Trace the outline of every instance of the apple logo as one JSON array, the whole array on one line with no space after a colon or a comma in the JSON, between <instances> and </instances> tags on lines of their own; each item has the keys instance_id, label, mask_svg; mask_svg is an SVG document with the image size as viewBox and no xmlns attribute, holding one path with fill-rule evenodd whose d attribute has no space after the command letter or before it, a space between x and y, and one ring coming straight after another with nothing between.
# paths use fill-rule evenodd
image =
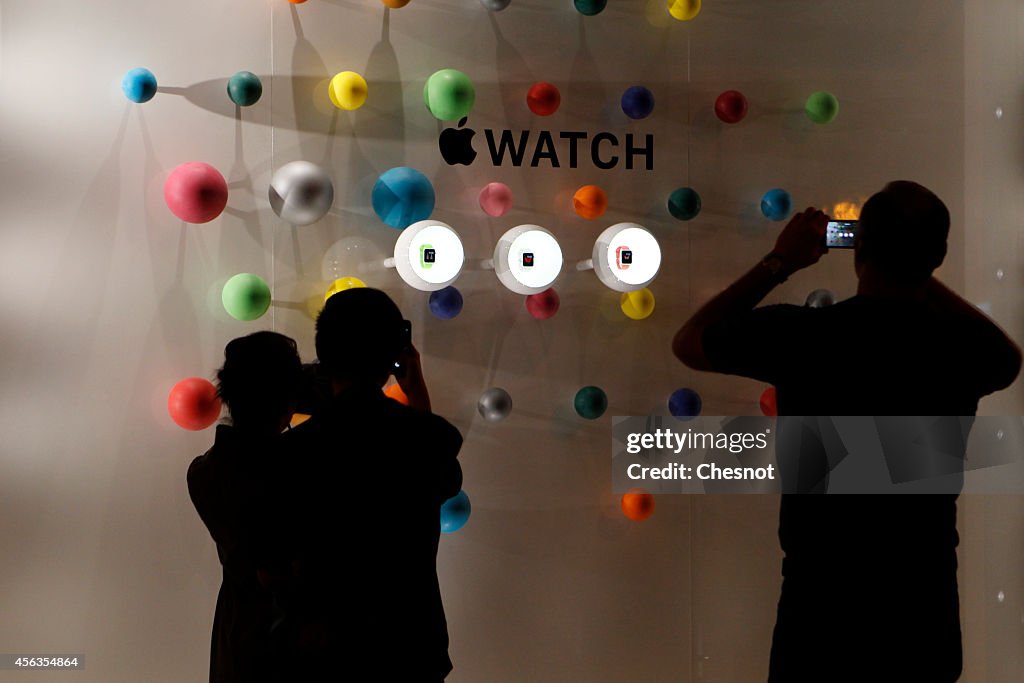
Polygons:
<instances>
[{"instance_id":1,"label":"apple logo","mask_svg":"<svg viewBox=\"0 0 1024 683\"><path fill-rule=\"evenodd\" d=\"M476 133L473 129L463 128L467 121L467 117L463 117L458 124L458 128L445 128L440 135L438 143L441 154L445 162L450 165L470 165L475 159L477 154L472 145L472 139Z\"/></svg>"}]
</instances>

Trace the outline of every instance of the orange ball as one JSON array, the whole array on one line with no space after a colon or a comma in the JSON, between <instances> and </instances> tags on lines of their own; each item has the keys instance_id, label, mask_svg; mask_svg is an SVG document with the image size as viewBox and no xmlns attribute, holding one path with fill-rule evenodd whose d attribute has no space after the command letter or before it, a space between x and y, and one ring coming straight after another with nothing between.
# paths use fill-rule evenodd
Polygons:
<instances>
[{"instance_id":1,"label":"orange ball","mask_svg":"<svg viewBox=\"0 0 1024 683\"><path fill-rule=\"evenodd\" d=\"M621 506L623 514L628 518L634 521L642 521L650 517L654 510L654 499L653 495L641 489L635 489L622 495Z\"/></svg>"},{"instance_id":2,"label":"orange ball","mask_svg":"<svg viewBox=\"0 0 1024 683\"><path fill-rule=\"evenodd\" d=\"M384 394L390 398L404 405L409 405L409 399L402 389L399 384L395 383L388 386L384 389Z\"/></svg>"},{"instance_id":3,"label":"orange ball","mask_svg":"<svg viewBox=\"0 0 1024 683\"><path fill-rule=\"evenodd\" d=\"M305 0L290 0L288 1L292 4L301 4L307 1Z\"/></svg>"},{"instance_id":4,"label":"orange ball","mask_svg":"<svg viewBox=\"0 0 1024 683\"><path fill-rule=\"evenodd\" d=\"M396 9L401 8L407 5L411 0L380 0L386 7Z\"/></svg>"},{"instance_id":5,"label":"orange ball","mask_svg":"<svg viewBox=\"0 0 1024 683\"><path fill-rule=\"evenodd\" d=\"M573 206L576 213L580 216L586 219L596 219L605 213L608 205L608 198L606 193L599 187L595 185L586 185L578 189L573 197Z\"/></svg>"}]
</instances>

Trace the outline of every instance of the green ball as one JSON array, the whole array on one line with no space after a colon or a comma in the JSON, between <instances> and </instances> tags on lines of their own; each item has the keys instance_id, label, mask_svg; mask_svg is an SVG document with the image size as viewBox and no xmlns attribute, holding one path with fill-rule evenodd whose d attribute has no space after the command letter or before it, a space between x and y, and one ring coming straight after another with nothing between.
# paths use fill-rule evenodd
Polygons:
<instances>
[{"instance_id":1,"label":"green ball","mask_svg":"<svg viewBox=\"0 0 1024 683\"><path fill-rule=\"evenodd\" d=\"M593 420L602 416L608 408L608 400L604 391L600 388L596 386L587 386L580 389L576 394L574 398L574 406L575 410L580 417Z\"/></svg>"},{"instance_id":2,"label":"green ball","mask_svg":"<svg viewBox=\"0 0 1024 683\"><path fill-rule=\"evenodd\" d=\"M227 86L227 92L229 97L234 104L243 107L247 107L255 104L261 98L263 87L259 77L252 73L247 71L240 71L232 76L229 80Z\"/></svg>"},{"instance_id":3,"label":"green ball","mask_svg":"<svg viewBox=\"0 0 1024 683\"><path fill-rule=\"evenodd\" d=\"M579 13L588 16L593 16L598 14L604 10L607 4L607 0L574 0L575 7Z\"/></svg>"},{"instance_id":4,"label":"green ball","mask_svg":"<svg viewBox=\"0 0 1024 683\"><path fill-rule=\"evenodd\" d=\"M271 290L265 281L257 275L246 273L242 273L234 276L227 281L222 291L222 302L225 309L233 318L243 321L251 321L259 318L267 311L271 303Z\"/></svg>"},{"instance_id":5,"label":"green ball","mask_svg":"<svg viewBox=\"0 0 1024 683\"><path fill-rule=\"evenodd\" d=\"M673 217L681 221L686 221L691 220L699 214L702 205L700 196L694 189L687 187L675 189L670 195L667 203L669 211Z\"/></svg>"},{"instance_id":6,"label":"green ball","mask_svg":"<svg viewBox=\"0 0 1024 683\"><path fill-rule=\"evenodd\" d=\"M466 74L454 69L444 69L434 73L427 81L424 88L424 101L427 107L434 117L440 120L459 120L469 115L475 100L475 89L472 82Z\"/></svg>"},{"instance_id":7,"label":"green ball","mask_svg":"<svg viewBox=\"0 0 1024 683\"><path fill-rule=\"evenodd\" d=\"M839 103L836 97L832 94L826 91L819 91L810 95L806 102L805 109L807 116L814 122L818 124L825 124L829 123L835 119L838 113L839 107Z\"/></svg>"}]
</instances>

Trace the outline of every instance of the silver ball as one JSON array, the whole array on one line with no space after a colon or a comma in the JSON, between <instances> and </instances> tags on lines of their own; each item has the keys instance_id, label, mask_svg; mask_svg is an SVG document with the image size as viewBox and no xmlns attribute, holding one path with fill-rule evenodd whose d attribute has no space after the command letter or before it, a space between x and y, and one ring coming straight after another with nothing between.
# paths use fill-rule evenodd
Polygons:
<instances>
[{"instance_id":1,"label":"silver ball","mask_svg":"<svg viewBox=\"0 0 1024 683\"><path fill-rule=\"evenodd\" d=\"M490 11L501 11L507 8L510 4L512 0L480 0L481 5L486 9Z\"/></svg>"},{"instance_id":2,"label":"silver ball","mask_svg":"<svg viewBox=\"0 0 1024 683\"><path fill-rule=\"evenodd\" d=\"M503 420L509 415L512 409L512 399L508 392L501 388L495 387L487 390L482 393L478 401L478 411L485 420L489 422L497 422Z\"/></svg>"},{"instance_id":3,"label":"silver ball","mask_svg":"<svg viewBox=\"0 0 1024 683\"><path fill-rule=\"evenodd\" d=\"M332 180L325 170L315 164L305 161L293 161L279 168L272 176L269 191L270 204L275 213L289 224L299 226L311 224L323 217L332 207L334 196L334 188Z\"/></svg>"},{"instance_id":4,"label":"silver ball","mask_svg":"<svg viewBox=\"0 0 1024 683\"><path fill-rule=\"evenodd\" d=\"M820 308L833 305L836 301L835 296L830 290L821 288L813 291L806 297L805 306L812 308Z\"/></svg>"}]
</instances>

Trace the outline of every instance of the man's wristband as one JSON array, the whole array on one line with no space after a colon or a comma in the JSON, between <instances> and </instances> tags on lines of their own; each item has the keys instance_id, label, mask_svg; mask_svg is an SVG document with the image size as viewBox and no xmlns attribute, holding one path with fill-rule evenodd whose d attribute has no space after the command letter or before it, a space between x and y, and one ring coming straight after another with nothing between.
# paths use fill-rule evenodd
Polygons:
<instances>
[{"instance_id":1,"label":"man's wristband","mask_svg":"<svg viewBox=\"0 0 1024 683\"><path fill-rule=\"evenodd\" d=\"M778 284L787 280L789 275L784 261L780 255L774 252L772 252L763 257L760 263L761 267L765 268L771 275L774 282Z\"/></svg>"}]
</instances>

